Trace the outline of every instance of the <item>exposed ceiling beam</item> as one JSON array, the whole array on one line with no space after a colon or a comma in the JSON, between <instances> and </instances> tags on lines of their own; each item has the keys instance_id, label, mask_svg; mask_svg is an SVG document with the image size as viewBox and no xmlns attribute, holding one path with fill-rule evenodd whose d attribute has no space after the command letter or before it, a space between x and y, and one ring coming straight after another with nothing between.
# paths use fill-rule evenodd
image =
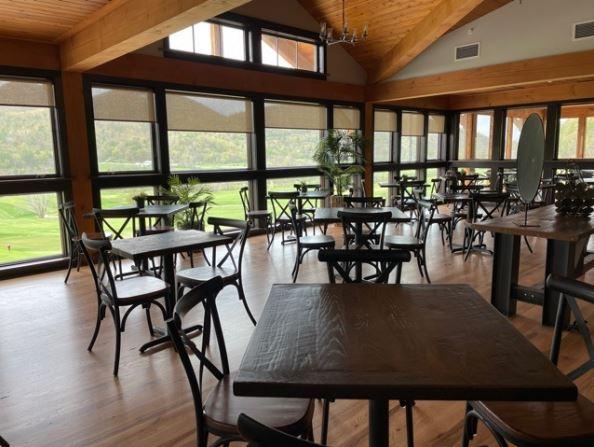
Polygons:
<instances>
[{"instance_id":1,"label":"exposed ceiling beam","mask_svg":"<svg viewBox=\"0 0 594 447\"><path fill-rule=\"evenodd\" d=\"M459 28L483 16L488 14L493 11L507 4L512 2L514 0L483 0L481 4L468 14L460 21L453 27L449 30L450 32Z\"/></svg>"},{"instance_id":2,"label":"exposed ceiling beam","mask_svg":"<svg viewBox=\"0 0 594 447\"><path fill-rule=\"evenodd\" d=\"M406 66L411 61L481 4L484 0L441 0L429 14L415 26L378 62L377 67L373 72L369 73L368 82L373 84L385 80Z\"/></svg>"},{"instance_id":3,"label":"exposed ceiling beam","mask_svg":"<svg viewBox=\"0 0 594 447\"><path fill-rule=\"evenodd\" d=\"M73 35L66 35L60 46L62 69L72 71L85 71L150 44L190 25L210 18L249 2L251 0L114 0L106 6L107 11L100 10L81 26L77 26Z\"/></svg>"},{"instance_id":4,"label":"exposed ceiling beam","mask_svg":"<svg viewBox=\"0 0 594 447\"><path fill-rule=\"evenodd\" d=\"M393 81L368 86L366 90L367 100L374 103L399 101L407 99L454 94L471 93L537 84L550 81L586 79L594 76L594 50L549 56L476 68L421 77Z\"/></svg>"}]
</instances>

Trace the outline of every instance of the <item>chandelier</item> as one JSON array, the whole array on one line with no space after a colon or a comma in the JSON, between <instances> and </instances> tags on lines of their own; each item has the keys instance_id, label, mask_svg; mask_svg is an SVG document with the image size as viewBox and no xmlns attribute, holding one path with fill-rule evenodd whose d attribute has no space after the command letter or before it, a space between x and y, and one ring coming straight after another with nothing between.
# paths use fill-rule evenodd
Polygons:
<instances>
[{"instance_id":1,"label":"chandelier","mask_svg":"<svg viewBox=\"0 0 594 447\"><path fill-rule=\"evenodd\" d=\"M342 0L342 32L338 37L334 37L334 32L333 28L327 26L326 22L321 23L320 34L320 38L323 44L332 45L340 43L347 43L353 45L366 40L368 36L368 27L366 23L362 33L359 37L356 29L350 30L346 19L345 6L345 0Z\"/></svg>"}]
</instances>

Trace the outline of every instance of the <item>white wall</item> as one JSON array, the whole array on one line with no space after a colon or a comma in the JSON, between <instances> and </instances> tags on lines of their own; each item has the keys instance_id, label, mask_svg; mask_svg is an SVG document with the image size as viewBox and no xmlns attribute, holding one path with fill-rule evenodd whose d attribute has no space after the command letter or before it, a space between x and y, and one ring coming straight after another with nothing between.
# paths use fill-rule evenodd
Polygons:
<instances>
[{"instance_id":1,"label":"white wall","mask_svg":"<svg viewBox=\"0 0 594 447\"><path fill-rule=\"evenodd\" d=\"M573 23L594 20L594 0L514 0L514 1L442 37L391 79L401 79L466 69L544 56L594 49L594 37L573 42ZM475 42L481 42L480 57L456 62L454 58L455 47Z\"/></svg>"}]
</instances>

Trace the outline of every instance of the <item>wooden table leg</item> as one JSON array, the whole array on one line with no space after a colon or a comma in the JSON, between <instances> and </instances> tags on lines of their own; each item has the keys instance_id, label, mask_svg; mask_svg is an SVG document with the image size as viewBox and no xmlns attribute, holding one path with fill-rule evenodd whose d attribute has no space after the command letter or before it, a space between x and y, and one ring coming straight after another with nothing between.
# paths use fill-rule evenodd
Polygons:
<instances>
[{"instance_id":1,"label":"wooden table leg","mask_svg":"<svg viewBox=\"0 0 594 447\"><path fill-rule=\"evenodd\" d=\"M493 306L506 316L511 316L516 314L516 298L513 294L514 287L518 282L520 247L520 236L499 233L495 233L493 266L491 296L491 302Z\"/></svg>"},{"instance_id":2,"label":"wooden table leg","mask_svg":"<svg viewBox=\"0 0 594 447\"><path fill-rule=\"evenodd\" d=\"M389 400L369 400L369 447L389 447Z\"/></svg>"}]
</instances>

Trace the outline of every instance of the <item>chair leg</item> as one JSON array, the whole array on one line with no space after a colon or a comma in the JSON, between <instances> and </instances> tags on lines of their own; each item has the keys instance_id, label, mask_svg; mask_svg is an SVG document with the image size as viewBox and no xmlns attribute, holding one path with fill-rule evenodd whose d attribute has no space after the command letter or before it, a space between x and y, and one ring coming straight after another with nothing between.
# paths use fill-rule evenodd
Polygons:
<instances>
[{"instance_id":1,"label":"chair leg","mask_svg":"<svg viewBox=\"0 0 594 447\"><path fill-rule=\"evenodd\" d=\"M87 348L88 351L92 351L92 350L100 329L102 319L104 318L105 312L105 304L101 303L100 303L98 307L97 317L95 329L91 340Z\"/></svg>"},{"instance_id":2,"label":"chair leg","mask_svg":"<svg viewBox=\"0 0 594 447\"><path fill-rule=\"evenodd\" d=\"M276 233L276 226L271 222L270 230L271 232L271 237L268 244L267 249L268 252L272 244L274 240Z\"/></svg>"},{"instance_id":3,"label":"chair leg","mask_svg":"<svg viewBox=\"0 0 594 447\"><path fill-rule=\"evenodd\" d=\"M301 261L301 250L299 249L298 248L297 252L294 266L292 272L292 277L293 283L295 283L298 275L299 268Z\"/></svg>"},{"instance_id":4,"label":"chair leg","mask_svg":"<svg viewBox=\"0 0 594 447\"><path fill-rule=\"evenodd\" d=\"M194 252L190 251L188 252L188 256L190 260L190 267L193 268L194 268L194 260L193 253Z\"/></svg>"},{"instance_id":5,"label":"chair leg","mask_svg":"<svg viewBox=\"0 0 594 447\"><path fill-rule=\"evenodd\" d=\"M235 284L236 287L238 291L240 299L243 303L249 318L255 326L257 322L252 313L247 302L241 280L238 280Z\"/></svg>"},{"instance_id":6,"label":"chair leg","mask_svg":"<svg viewBox=\"0 0 594 447\"><path fill-rule=\"evenodd\" d=\"M121 334L120 319L119 310L117 307L114 309L110 307L109 308L113 318L116 335L116 347L114 359L114 364L113 374L116 378L118 375L120 357L121 343Z\"/></svg>"},{"instance_id":7,"label":"chair leg","mask_svg":"<svg viewBox=\"0 0 594 447\"><path fill-rule=\"evenodd\" d=\"M410 402L406 401L408 402L404 402L406 417L406 421L407 443L407 447L414 447L414 433L413 414L413 410L414 402Z\"/></svg>"},{"instance_id":8,"label":"chair leg","mask_svg":"<svg viewBox=\"0 0 594 447\"><path fill-rule=\"evenodd\" d=\"M211 266L211 262L210 262L206 253L206 250L202 249L202 252L204 259L208 266Z\"/></svg>"},{"instance_id":9,"label":"chair leg","mask_svg":"<svg viewBox=\"0 0 594 447\"><path fill-rule=\"evenodd\" d=\"M424 274L421 259L420 252L416 251L414 254L415 258L416 258L419 271L422 278L424 277Z\"/></svg>"},{"instance_id":10,"label":"chair leg","mask_svg":"<svg viewBox=\"0 0 594 447\"><path fill-rule=\"evenodd\" d=\"M143 305L143 306L145 309L146 318L149 330L151 337L154 337L155 334L154 333L151 316L150 313L150 303L147 305Z\"/></svg>"},{"instance_id":11,"label":"chair leg","mask_svg":"<svg viewBox=\"0 0 594 447\"><path fill-rule=\"evenodd\" d=\"M77 272L80 272L81 263L82 259L82 254L83 256L82 250L80 246L81 242L79 242L76 244L77 250Z\"/></svg>"},{"instance_id":12,"label":"chair leg","mask_svg":"<svg viewBox=\"0 0 594 447\"><path fill-rule=\"evenodd\" d=\"M427 266L427 261L425 249L424 247L421 253L422 253L422 263L425 274L425 278L430 285L431 281L428 273Z\"/></svg>"},{"instance_id":13,"label":"chair leg","mask_svg":"<svg viewBox=\"0 0 594 447\"><path fill-rule=\"evenodd\" d=\"M321 445L327 445L328 430L329 424L329 419L330 399L323 399L323 413L322 417L321 438Z\"/></svg>"},{"instance_id":14,"label":"chair leg","mask_svg":"<svg viewBox=\"0 0 594 447\"><path fill-rule=\"evenodd\" d=\"M526 236L524 236L524 240L530 253L532 254L533 252L533 250Z\"/></svg>"},{"instance_id":15,"label":"chair leg","mask_svg":"<svg viewBox=\"0 0 594 447\"><path fill-rule=\"evenodd\" d=\"M67 284L71 271L73 266L74 258L77 254L75 252L75 245L72 243L70 246L70 254L69 259L68 268L66 276L63 283ZM77 248L76 251L78 251Z\"/></svg>"}]
</instances>

